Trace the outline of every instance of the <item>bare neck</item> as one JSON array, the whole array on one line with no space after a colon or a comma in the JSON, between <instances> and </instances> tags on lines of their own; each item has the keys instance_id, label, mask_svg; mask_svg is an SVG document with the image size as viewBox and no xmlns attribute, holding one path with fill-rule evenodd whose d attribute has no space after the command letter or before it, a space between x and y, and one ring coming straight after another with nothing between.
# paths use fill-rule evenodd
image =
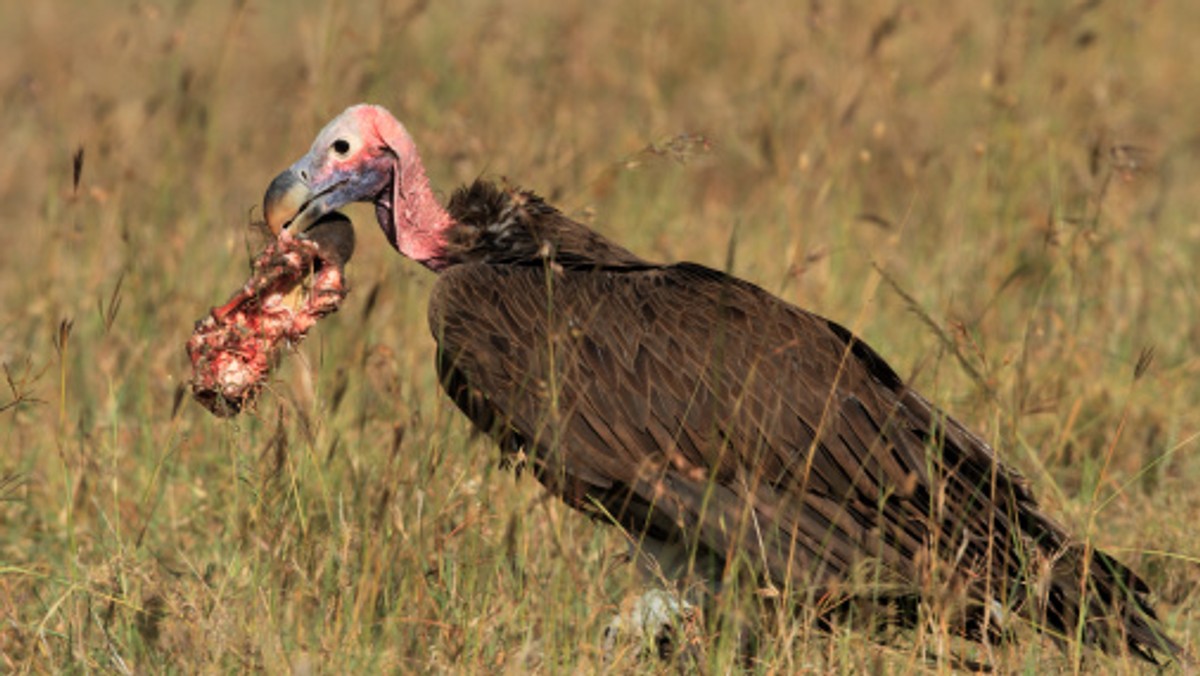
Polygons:
<instances>
[{"instance_id":1,"label":"bare neck","mask_svg":"<svg viewBox=\"0 0 1200 676\"><path fill-rule=\"evenodd\" d=\"M396 157L390 206L382 203L377 204L377 217L395 248L402 254L437 272L446 266L447 235L456 222L442 206L433 192L414 142L403 126L393 121L394 128L381 130Z\"/></svg>"}]
</instances>

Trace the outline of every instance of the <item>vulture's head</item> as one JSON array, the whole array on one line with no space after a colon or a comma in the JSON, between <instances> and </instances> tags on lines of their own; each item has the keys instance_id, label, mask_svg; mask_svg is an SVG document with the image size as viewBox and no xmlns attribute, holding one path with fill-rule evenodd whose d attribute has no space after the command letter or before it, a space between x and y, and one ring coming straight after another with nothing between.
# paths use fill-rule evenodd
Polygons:
<instances>
[{"instance_id":1,"label":"vulture's head","mask_svg":"<svg viewBox=\"0 0 1200 676\"><path fill-rule=\"evenodd\" d=\"M413 141L404 126L381 106L362 104L348 108L322 129L307 153L273 180L264 196L264 215L270 228L277 233L286 228L296 234L304 232L324 216L352 202L369 202L375 205L377 218L390 243L407 256L436 269L440 253L437 235L450 220L434 198Z\"/></svg>"}]
</instances>

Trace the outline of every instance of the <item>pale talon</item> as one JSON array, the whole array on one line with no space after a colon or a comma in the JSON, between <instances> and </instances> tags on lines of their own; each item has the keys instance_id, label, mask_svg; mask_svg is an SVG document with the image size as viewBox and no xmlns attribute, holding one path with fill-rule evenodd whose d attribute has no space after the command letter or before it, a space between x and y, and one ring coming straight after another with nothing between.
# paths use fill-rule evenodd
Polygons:
<instances>
[{"instance_id":1,"label":"pale talon","mask_svg":"<svg viewBox=\"0 0 1200 676\"><path fill-rule=\"evenodd\" d=\"M602 634L602 650L605 663L612 663L620 648L628 646L636 651L639 656L651 655L663 661L682 654L687 659L694 659L687 649L692 642L687 634L694 633L698 622L699 612L693 605L675 594L665 590L652 590L640 596L626 612L615 615Z\"/></svg>"}]
</instances>

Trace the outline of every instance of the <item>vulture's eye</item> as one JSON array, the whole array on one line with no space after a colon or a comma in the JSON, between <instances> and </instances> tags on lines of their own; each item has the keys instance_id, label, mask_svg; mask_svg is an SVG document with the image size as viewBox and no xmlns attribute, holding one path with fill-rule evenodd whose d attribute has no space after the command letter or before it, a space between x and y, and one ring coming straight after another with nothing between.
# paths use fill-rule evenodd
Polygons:
<instances>
[{"instance_id":1,"label":"vulture's eye","mask_svg":"<svg viewBox=\"0 0 1200 676\"><path fill-rule=\"evenodd\" d=\"M333 142L332 148L336 154L344 156L349 152L350 144L346 139L338 139Z\"/></svg>"}]
</instances>

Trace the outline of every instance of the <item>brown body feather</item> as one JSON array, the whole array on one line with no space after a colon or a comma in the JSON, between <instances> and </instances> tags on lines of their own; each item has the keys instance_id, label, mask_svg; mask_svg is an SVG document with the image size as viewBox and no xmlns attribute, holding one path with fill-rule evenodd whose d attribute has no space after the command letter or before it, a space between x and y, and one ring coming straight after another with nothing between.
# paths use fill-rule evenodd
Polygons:
<instances>
[{"instance_id":1,"label":"brown body feather","mask_svg":"<svg viewBox=\"0 0 1200 676\"><path fill-rule=\"evenodd\" d=\"M619 523L635 536L680 542L720 562L742 555L775 584L827 599L863 595L878 599L913 600L937 587L959 601L959 629L969 636L996 635L1003 618L1020 613L1056 636L1075 637L1111 651L1124 647L1144 657L1181 652L1158 628L1145 584L1127 567L1071 538L1039 509L1024 478L998 461L990 447L908 387L873 349L833 322L792 306L752 284L695 264L650 264L561 214L530 193L505 191L479 182L456 193L448 208L454 219L448 264L434 290L428 318L439 345L439 372L447 392L475 424L498 440L504 453L524 452L537 479L575 508Z\"/></svg>"}]
</instances>

